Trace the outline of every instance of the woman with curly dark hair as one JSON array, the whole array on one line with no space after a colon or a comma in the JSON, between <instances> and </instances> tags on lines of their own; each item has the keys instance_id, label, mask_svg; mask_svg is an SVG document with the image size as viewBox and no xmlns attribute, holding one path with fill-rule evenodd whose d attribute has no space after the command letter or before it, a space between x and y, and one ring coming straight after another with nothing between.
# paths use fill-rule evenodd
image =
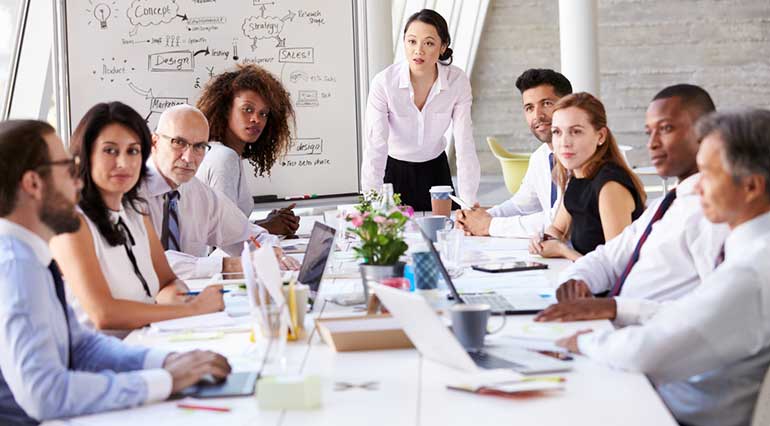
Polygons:
<instances>
[{"instance_id":1,"label":"woman with curly dark hair","mask_svg":"<svg viewBox=\"0 0 770 426\"><path fill-rule=\"evenodd\" d=\"M256 65L241 65L235 70L219 74L206 85L196 105L208 119L210 127L211 150L204 159L196 175L199 179L228 196L248 216L255 205L248 187L242 159L247 159L254 168L254 176L269 175L271 169L279 157L285 155L289 146L295 115L288 93L279 80L268 71ZM258 223L272 234L293 234L300 224L290 207L271 212L266 220Z\"/></svg>"}]
</instances>

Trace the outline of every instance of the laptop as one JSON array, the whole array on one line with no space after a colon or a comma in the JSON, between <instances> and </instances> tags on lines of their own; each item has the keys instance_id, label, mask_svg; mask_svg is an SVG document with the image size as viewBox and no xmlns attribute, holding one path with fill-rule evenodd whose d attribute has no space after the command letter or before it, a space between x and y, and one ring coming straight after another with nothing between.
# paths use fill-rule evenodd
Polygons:
<instances>
[{"instance_id":1,"label":"laptop","mask_svg":"<svg viewBox=\"0 0 770 426\"><path fill-rule=\"evenodd\" d=\"M490 305L493 315L527 315L536 314L554 303L553 299L549 297L544 298L539 294L508 294L493 292L474 293L470 292L458 292L431 239L430 239L421 228L420 233L427 244L451 293L451 297L459 303L481 303Z\"/></svg>"},{"instance_id":2,"label":"laptop","mask_svg":"<svg viewBox=\"0 0 770 426\"><path fill-rule=\"evenodd\" d=\"M429 304L421 295L377 284L371 284L378 298L396 319L419 352L427 358L448 366L470 373L476 372L480 369L490 369L507 368L523 374L535 374L559 372L571 370L571 364L522 348L507 346L502 347L490 346L479 352L470 352L466 351Z\"/></svg>"},{"instance_id":3,"label":"laptop","mask_svg":"<svg viewBox=\"0 0 770 426\"><path fill-rule=\"evenodd\" d=\"M334 228L316 221L312 230L305 254L299 271L298 282L309 286L311 292L317 292L319 288L328 259L330 253L334 245L336 230Z\"/></svg>"}]
</instances>

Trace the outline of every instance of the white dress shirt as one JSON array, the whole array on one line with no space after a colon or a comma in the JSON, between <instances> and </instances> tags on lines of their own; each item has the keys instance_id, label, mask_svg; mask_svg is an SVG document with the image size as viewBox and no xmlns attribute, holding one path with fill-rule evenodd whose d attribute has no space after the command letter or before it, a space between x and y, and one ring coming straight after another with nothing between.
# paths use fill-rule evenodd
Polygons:
<instances>
[{"instance_id":1,"label":"white dress shirt","mask_svg":"<svg viewBox=\"0 0 770 426\"><path fill-rule=\"evenodd\" d=\"M171 266L176 275L183 279L205 278L222 271L222 258L208 255L212 247L220 248L232 256L239 256L243 248L242 243L255 235L260 244L271 246L276 244L277 238L258 225L251 224L247 218L230 199L193 177L190 181L176 188L180 194L178 205L181 251L166 250L166 255ZM161 235L163 216L164 194L173 189L158 171L152 157L147 161L148 173L140 189L140 196L147 201L149 213L157 234Z\"/></svg>"},{"instance_id":2,"label":"white dress shirt","mask_svg":"<svg viewBox=\"0 0 770 426\"><path fill-rule=\"evenodd\" d=\"M460 196L469 203L476 202L480 176L480 169L473 137L471 115L472 93L469 79L462 70L455 66L438 65L438 76L421 111L414 105L414 90L411 82L408 62L404 61L392 65L376 75L371 83L366 112L366 138L363 149L362 176L362 185L364 192L373 189L379 190L383 182L387 156L403 161L414 162L424 162L437 158L447 147L446 132L452 122L454 140L457 156L457 170Z\"/></svg>"},{"instance_id":3,"label":"white dress shirt","mask_svg":"<svg viewBox=\"0 0 770 426\"><path fill-rule=\"evenodd\" d=\"M113 224L117 223L118 218L122 219L134 239L135 245L131 248L140 271L147 284L150 291L149 297L136 273L123 245L111 246L100 233L95 223L78 208L85 221L91 234L97 259L102 273L114 298L151 304L155 304L155 298L159 291L159 281L152 262L149 239L143 220L143 216L130 208L122 208L119 212L109 211L110 219ZM71 290L67 285L67 299L75 312L79 321L88 327L93 328L93 323ZM101 330L101 332L121 338L129 334L131 330Z\"/></svg>"},{"instance_id":4,"label":"white dress shirt","mask_svg":"<svg viewBox=\"0 0 770 426\"><path fill-rule=\"evenodd\" d=\"M90 330L75 320L74 311L67 305L69 321L65 321L65 316L55 291L54 280L48 267L52 259L48 244L36 234L13 222L0 218L0 325L0 408L0 424L36 424L40 421L132 407L165 399L170 395L173 383L172 376L161 367L169 351L126 345L117 339Z\"/></svg>"},{"instance_id":5,"label":"white dress shirt","mask_svg":"<svg viewBox=\"0 0 770 426\"><path fill-rule=\"evenodd\" d=\"M254 208L254 202L250 192L245 174L243 161L236 151L219 142L211 141L211 150L206 154L195 176L209 186L224 194L237 205L240 210L248 217Z\"/></svg>"},{"instance_id":6,"label":"white dress shirt","mask_svg":"<svg viewBox=\"0 0 770 426\"><path fill-rule=\"evenodd\" d=\"M770 235L770 213L765 213L735 228L725 241L725 261L694 291L678 300L657 305L657 311L641 325L630 326L620 330L589 333L578 337L579 350L591 358L618 368L646 373L654 383L662 398L679 422L703 426L749 425L760 386L770 361Z\"/></svg>"},{"instance_id":7,"label":"white dress shirt","mask_svg":"<svg viewBox=\"0 0 770 426\"><path fill-rule=\"evenodd\" d=\"M500 237L511 237L528 238L543 232L552 222L561 198L561 191L557 188L557 200L551 206L552 176L549 155L553 152L547 144L544 143L531 155L526 173L518 190L510 199L488 210L489 215L493 216L489 228L489 236Z\"/></svg>"},{"instance_id":8,"label":"white dress shirt","mask_svg":"<svg viewBox=\"0 0 770 426\"><path fill-rule=\"evenodd\" d=\"M679 183L676 189L676 198L660 220L653 224L651 232L641 249L638 260L629 273L617 298L617 324L634 323L639 315L646 315L648 305L661 301L676 299L690 292L707 276L713 271L716 259L728 230L726 225L714 225L704 218L699 199L693 189L700 175L696 174ZM662 200L661 196L635 221L616 237L579 259L561 274L560 283L570 279L584 280L594 293L600 293L611 289L626 267L641 237Z\"/></svg>"}]
</instances>

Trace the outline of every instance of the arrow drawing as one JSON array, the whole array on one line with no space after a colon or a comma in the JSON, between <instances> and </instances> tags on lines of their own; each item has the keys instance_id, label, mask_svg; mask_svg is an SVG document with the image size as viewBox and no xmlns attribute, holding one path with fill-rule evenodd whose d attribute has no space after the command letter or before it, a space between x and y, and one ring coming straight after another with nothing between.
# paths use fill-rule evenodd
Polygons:
<instances>
[{"instance_id":1,"label":"arrow drawing","mask_svg":"<svg viewBox=\"0 0 770 426\"><path fill-rule=\"evenodd\" d=\"M128 85L130 89L139 95L145 97L145 99L150 99L154 98L152 91L152 89L146 90L144 90L140 88L131 82L129 82Z\"/></svg>"},{"instance_id":2,"label":"arrow drawing","mask_svg":"<svg viewBox=\"0 0 770 426\"><path fill-rule=\"evenodd\" d=\"M287 14L287 15L280 19L283 23L284 22L287 20L289 20L293 22L293 20L296 15L295 13L290 10L289 10Z\"/></svg>"},{"instance_id":3,"label":"arrow drawing","mask_svg":"<svg viewBox=\"0 0 770 426\"><path fill-rule=\"evenodd\" d=\"M182 15L177 14L176 16L181 18L183 22L184 21L188 21L188 18L186 14Z\"/></svg>"},{"instance_id":4,"label":"arrow drawing","mask_svg":"<svg viewBox=\"0 0 770 426\"><path fill-rule=\"evenodd\" d=\"M209 46L208 48L208 45L206 49L202 49L197 51L193 54L193 56L197 56L199 54L204 53L206 57L207 56L210 55Z\"/></svg>"}]
</instances>

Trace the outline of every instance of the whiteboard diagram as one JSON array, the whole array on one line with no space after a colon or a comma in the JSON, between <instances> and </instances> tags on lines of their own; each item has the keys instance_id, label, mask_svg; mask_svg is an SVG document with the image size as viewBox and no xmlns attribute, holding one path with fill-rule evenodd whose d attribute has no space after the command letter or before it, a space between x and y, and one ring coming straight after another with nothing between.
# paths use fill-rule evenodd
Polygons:
<instances>
[{"instance_id":1,"label":"whiteboard diagram","mask_svg":"<svg viewBox=\"0 0 770 426\"><path fill-rule=\"evenodd\" d=\"M239 64L255 64L267 69L280 79L289 93L297 115L297 126L288 154L274 166L271 177L249 178L253 195L275 194L279 196L290 196L302 193L327 194L348 194L358 192L358 163L360 146L357 7L355 0L90 0L83 2L61 2L58 6L58 32L63 42L58 53L65 59L62 80L66 107L62 121L70 130L91 106L99 102L119 100L133 106L146 120L151 130L155 127L159 114L168 107L183 103L195 104L206 83L221 72L232 70ZM247 170L254 170L246 161Z\"/></svg>"}]
</instances>

